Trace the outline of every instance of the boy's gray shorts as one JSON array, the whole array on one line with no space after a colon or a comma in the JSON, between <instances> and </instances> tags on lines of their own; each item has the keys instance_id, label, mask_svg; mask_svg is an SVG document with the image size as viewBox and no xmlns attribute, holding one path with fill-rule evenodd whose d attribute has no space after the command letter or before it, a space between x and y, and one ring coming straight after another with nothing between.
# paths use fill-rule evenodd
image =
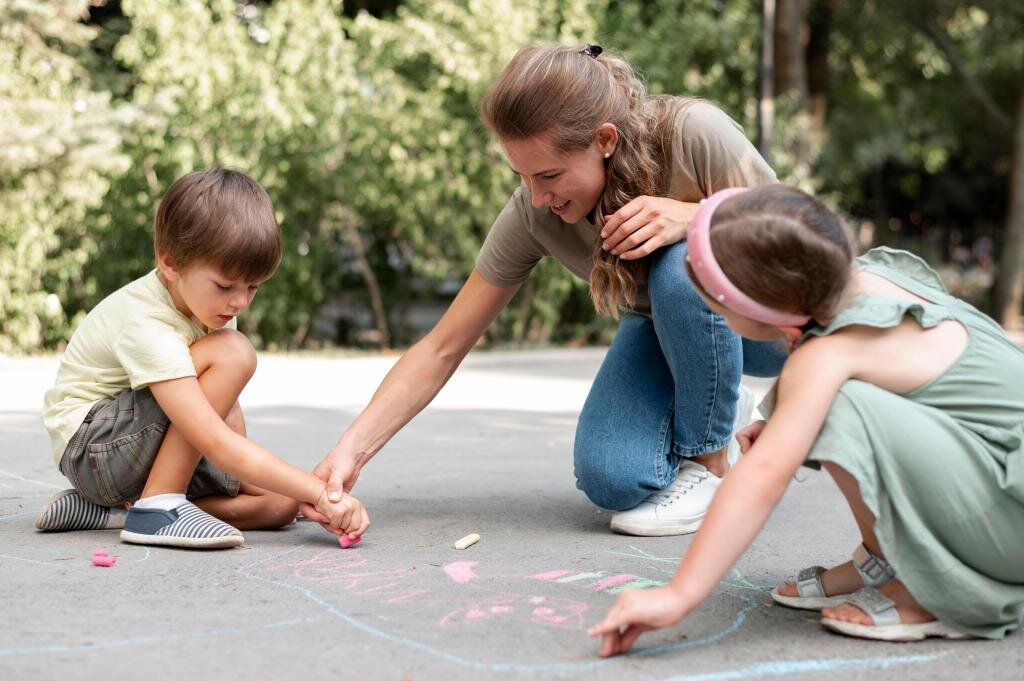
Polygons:
<instances>
[{"instance_id":1,"label":"boy's gray shorts","mask_svg":"<svg viewBox=\"0 0 1024 681\"><path fill-rule=\"evenodd\" d=\"M79 492L89 500L104 506L115 506L137 500L143 490L159 449L169 426L169 421L148 388L138 390L125 390L114 397L101 400L94 405L67 447L60 462L59 469ZM189 499L215 495L237 496L240 480L214 467L204 456L197 466L186 492Z\"/></svg>"}]
</instances>

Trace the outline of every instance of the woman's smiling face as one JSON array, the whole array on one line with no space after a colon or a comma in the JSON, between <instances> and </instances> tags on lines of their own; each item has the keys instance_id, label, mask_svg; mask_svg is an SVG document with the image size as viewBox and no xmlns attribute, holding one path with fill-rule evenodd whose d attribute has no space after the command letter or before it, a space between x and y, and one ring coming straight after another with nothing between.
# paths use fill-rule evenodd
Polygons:
<instances>
[{"instance_id":1,"label":"woman's smiling face","mask_svg":"<svg viewBox=\"0 0 1024 681\"><path fill-rule=\"evenodd\" d=\"M547 207L564 222L572 224L581 221L595 209L605 188L605 155L608 144L599 133L589 147L571 152L560 152L543 134L523 139L502 139L501 144L510 166L521 177L524 187L531 192L533 207Z\"/></svg>"}]
</instances>

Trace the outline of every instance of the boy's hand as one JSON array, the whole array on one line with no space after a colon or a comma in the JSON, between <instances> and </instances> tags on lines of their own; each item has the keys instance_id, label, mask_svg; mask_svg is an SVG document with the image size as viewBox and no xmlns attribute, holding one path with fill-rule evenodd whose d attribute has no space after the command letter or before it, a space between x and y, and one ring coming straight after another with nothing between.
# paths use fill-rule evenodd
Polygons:
<instances>
[{"instance_id":1,"label":"boy's hand","mask_svg":"<svg viewBox=\"0 0 1024 681\"><path fill-rule=\"evenodd\" d=\"M350 495L343 495L339 501L334 502L330 501L327 494L322 494L316 503L315 511L324 520L318 520L325 528L337 534L347 534L350 538L354 539L362 535L370 525L368 515L362 504L355 498Z\"/></svg>"},{"instance_id":2,"label":"boy's hand","mask_svg":"<svg viewBox=\"0 0 1024 681\"><path fill-rule=\"evenodd\" d=\"M757 420L736 432L736 437L740 445L741 453L746 454L756 441L767 424L766 420Z\"/></svg>"},{"instance_id":3,"label":"boy's hand","mask_svg":"<svg viewBox=\"0 0 1024 681\"><path fill-rule=\"evenodd\" d=\"M633 589L622 592L605 617L603 621L588 630L590 637L602 635L602 642L599 654L603 657L627 653L641 633L677 624L686 614L685 607L679 595L668 587L646 589Z\"/></svg>"}]
</instances>

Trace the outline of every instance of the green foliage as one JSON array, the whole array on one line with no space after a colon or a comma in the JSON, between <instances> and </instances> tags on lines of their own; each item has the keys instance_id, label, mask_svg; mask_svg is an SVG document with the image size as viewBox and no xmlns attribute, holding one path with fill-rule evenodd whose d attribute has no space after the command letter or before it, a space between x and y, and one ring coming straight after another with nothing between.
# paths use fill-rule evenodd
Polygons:
<instances>
[{"instance_id":1,"label":"green foliage","mask_svg":"<svg viewBox=\"0 0 1024 681\"><path fill-rule=\"evenodd\" d=\"M94 33L79 23L86 1L41 2L4 0L0 4L0 352L24 351L56 343L68 333L69 320L62 303L83 286L81 267L95 251L85 214L100 201L109 186L109 177L125 169L125 159L117 151L126 111L111 104L110 94L90 90L88 45Z\"/></svg>"},{"instance_id":2,"label":"green foliage","mask_svg":"<svg viewBox=\"0 0 1024 681\"><path fill-rule=\"evenodd\" d=\"M651 92L702 96L720 105L754 134L760 21L757 3L740 0L416 0L382 3L377 16L345 9L339 0L276 0L272 2L121 0L97 29L80 22L86 0L0 1L0 353L59 346L80 316L106 295L152 267L151 225L157 201L173 180L193 169L219 164L246 170L267 187L277 209L286 248L283 264L241 321L244 330L262 347L298 347L334 335L313 322L338 300L365 311L361 321L398 346L415 340L407 316L416 302L448 295L469 274L488 227L518 182L476 115L485 88L520 45L536 42L596 42L629 58L645 73ZM833 197L836 203L876 223L875 236L943 257L950 235L996 234L1006 203L1009 139L965 91L964 80L926 28L947 35L963 70L1011 116L1024 65L1024 10L1006 1L909 0L905 2L808 0L809 6L832 8L828 53L831 70L825 128L808 144L809 118L787 92L777 96L774 159L781 177ZM491 342L574 343L606 339L615 323L595 315L585 285L553 262L544 262L488 334Z\"/></svg>"}]
</instances>

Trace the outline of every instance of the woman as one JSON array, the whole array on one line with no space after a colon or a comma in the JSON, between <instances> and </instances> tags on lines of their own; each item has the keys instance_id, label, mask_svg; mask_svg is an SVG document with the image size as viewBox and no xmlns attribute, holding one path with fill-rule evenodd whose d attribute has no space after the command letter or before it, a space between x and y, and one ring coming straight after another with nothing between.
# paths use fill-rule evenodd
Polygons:
<instances>
[{"instance_id":1,"label":"woman","mask_svg":"<svg viewBox=\"0 0 1024 681\"><path fill-rule=\"evenodd\" d=\"M785 352L774 344L742 343L700 299L684 273L685 232L699 200L722 187L773 184L776 176L729 117L714 106L697 100L673 97L650 98L629 64L591 47L529 47L520 50L485 95L481 117L499 139L509 165L523 179L492 227L469 279L438 324L394 365L367 407L316 470L334 495L353 486L363 465L434 397L543 256L554 257L576 275L589 281L596 306L604 313L624 315L581 414L575 438L575 472L578 486L597 505L614 511L611 529L629 534L666 535L695 532L728 466L727 451L736 422L750 420L752 397L737 416L740 374L775 375Z\"/></svg>"}]
</instances>

